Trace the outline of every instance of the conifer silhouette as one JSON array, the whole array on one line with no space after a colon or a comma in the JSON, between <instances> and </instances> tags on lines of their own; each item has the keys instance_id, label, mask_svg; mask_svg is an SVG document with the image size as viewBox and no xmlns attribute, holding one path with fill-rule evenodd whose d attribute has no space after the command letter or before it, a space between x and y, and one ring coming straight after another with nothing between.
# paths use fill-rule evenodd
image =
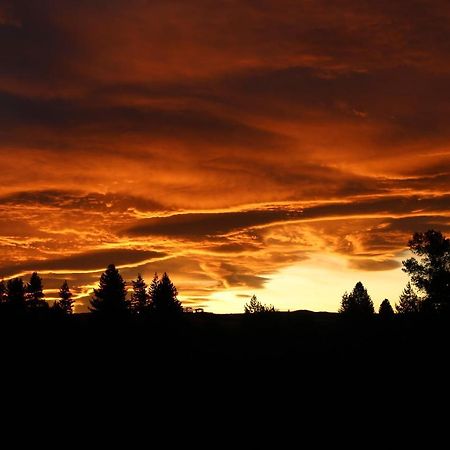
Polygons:
<instances>
[{"instance_id":1,"label":"conifer silhouette","mask_svg":"<svg viewBox=\"0 0 450 450\"><path fill-rule=\"evenodd\" d=\"M384 299L379 308L379 316L384 318L388 318L394 316L394 311L388 299Z\"/></svg>"},{"instance_id":2,"label":"conifer silhouette","mask_svg":"<svg viewBox=\"0 0 450 450\"><path fill-rule=\"evenodd\" d=\"M7 302L10 307L12 311L24 311L26 306L26 287L22 279L23 278L14 278L9 280L8 281L6 287Z\"/></svg>"},{"instance_id":3,"label":"conifer silhouette","mask_svg":"<svg viewBox=\"0 0 450 450\"><path fill-rule=\"evenodd\" d=\"M165 271L164 273L159 281L156 272L150 287L150 295L152 311L160 315L170 315L182 313L183 309L181 303L177 298L178 292L175 286L171 281L167 273Z\"/></svg>"},{"instance_id":4,"label":"conifer silhouette","mask_svg":"<svg viewBox=\"0 0 450 450\"><path fill-rule=\"evenodd\" d=\"M265 313L274 312L276 311L274 306L272 305L265 305L260 302L257 298L256 295L253 295L248 303L244 305L244 312L247 314L252 314Z\"/></svg>"},{"instance_id":5,"label":"conifer silhouette","mask_svg":"<svg viewBox=\"0 0 450 450\"><path fill-rule=\"evenodd\" d=\"M129 303L126 299L126 284L115 265L110 263L105 272L101 275L98 288L94 290L94 296L91 300L90 311L103 316L114 316L116 317L125 315L128 310Z\"/></svg>"},{"instance_id":6,"label":"conifer silhouette","mask_svg":"<svg viewBox=\"0 0 450 450\"><path fill-rule=\"evenodd\" d=\"M420 312L421 306L421 301L417 294L414 290L410 282L408 282L399 299L399 303L395 306L397 313L402 314L412 314Z\"/></svg>"},{"instance_id":7,"label":"conifer silhouette","mask_svg":"<svg viewBox=\"0 0 450 450\"><path fill-rule=\"evenodd\" d=\"M32 309L43 308L48 308L48 303L44 299L43 285L41 277L36 273L38 272L33 272L31 276L30 280L26 287L26 294L27 306Z\"/></svg>"},{"instance_id":8,"label":"conifer silhouette","mask_svg":"<svg viewBox=\"0 0 450 450\"><path fill-rule=\"evenodd\" d=\"M142 274L138 274L136 280L132 281L133 291L131 298L131 308L133 312L139 315L146 313L149 309L150 300L150 296L147 292L147 285L141 275Z\"/></svg>"},{"instance_id":9,"label":"conifer silhouette","mask_svg":"<svg viewBox=\"0 0 450 450\"><path fill-rule=\"evenodd\" d=\"M73 313L73 307L74 301L72 298L73 295L70 290L67 280L66 279L59 289L59 300L55 304L55 308L59 309L63 313L69 315Z\"/></svg>"},{"instance_id":10,"label":"conifer silhouette","mask_svg":"<svg viewBox=\"0 0 450 450\"><path fill-rule=\"evenodd\" d=\"M416 256L403 261L403 270L410 275L412 284L421 292L425 294L423 306L430 306L435 310L445 309L450 311L450 239L445 237L441 232L433 230L429 230L424 233L414 233L413 237L409 242L409 247L412 253Z\"/></svg>"},{"instance_id":11,"label":"conifer silhouette","mask_svg":"<svg viewBox=\"0 0 450 450\"><path fill-rule=\"evenodd\" d=\"M373 303L367 291L361 282L358 282L350 294L346 292L343 296L341 302L341 306L339 312L343 314L355 315L359 315L363 316L367 315L371 315L375 312L374 308Z\"/></svg>"}]
</instances>

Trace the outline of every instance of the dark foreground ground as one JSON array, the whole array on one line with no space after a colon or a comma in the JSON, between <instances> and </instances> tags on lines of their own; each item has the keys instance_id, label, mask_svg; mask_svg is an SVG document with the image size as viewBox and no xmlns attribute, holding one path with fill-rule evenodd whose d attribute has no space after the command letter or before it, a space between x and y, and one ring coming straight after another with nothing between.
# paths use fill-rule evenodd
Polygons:
<instances>
[{"instance_id":1,"label":"dark foreground ground","mask_svg":"<svg viewBox=\"0 0 450 450\"><path fill-rule=\"evenodd\" d=\"M196 443L209 432L213 434L208 447L215 448L227 442L233 448L241 447L243 433L266 444L268 435L276 434L275 448L291 448L290 442L300 442L307 448L331 441L333 446L355 442L358 448L366 448L378 437L385 447L392 442L392 432L399 436L403 448L406 438L415 439L426 430L427 448L436 448L431 443L432 437L448 428L450 321L444 317L420 318L398 317L385 321L375 316L369 320L348 320L333 313L290 312L262 316L191 314L177 320L101 322L90 315L76 315L65 320L45 317L16 320L0 318L1 363L0 368L0 403L15 427L20 422L23 431L14 440L27 433L34 441L40 432L45 443L58 429L71 436L60 448L64 448L80 433L101 435L98 442L104 448L107 440L118 448L131 448L130 441L138 435L141 442L156 440L155 435L162 434L167 445L177 439L193 438ZM30 425L39 421L39 433L30 433ZM117 440L124 433L127 439L120 444Z\"/></svg>"},{"instance_id":2,"label":"dark foreground ground","mask_svg":"<svg viewBox=\"0 0 450 450\"><path fill-rule=\"evenodd\" d=\"M15 412L13 417L44 418L50 422L60 419L70 427L95 428L102 418L114 416L114 423L124 420L139 430L155 430L154 423L145 422L148 413L156 414L166 423L189 423L192 430L202 430L206 423L220 425L222 434L227 429L252 431L248 421L257 422L258 436L262 437L277 420L284 429L307 431L309 426L321 428L315 439L321 440L324 429L329 434L332 426L369 429L368 436L379 426L409 435L422 427L424 419L430 419L434 430L437 421L448 416L436 413L448 404L450 380L449 374L450 321L445 317L416 318L394 317L391 321L378 318L352 320L330 313L292 312L256 317L237 315L187 314L176 320L101 321L88 314L56 319L51 317L0 318L1 363L0 368L0 390L4 408ZM115 425L108 425L107 434L114 437Z\"/></svg>"},{"instance_id":3,"label":"dark foreground ground","mask_svg":"<svg viewBox=\"0 0 450 450\"><path fill-rule=\"evenodd\" d=\"M15 359L15 367L22 367L26 373L69 370L83 374L80 382L84 382L86 373L139 373L141 377L152 376L165 372L182 374L185 381L192 375L198 385L219 373L227 372L232 376L247 373L272 374L291 379L298 377L322 377L331 374L345 376L357 370L371 372L373 382L379 377L395 377L397 373L407 372L416 374L420 371L442 373L442 366L447 364L450 340L450 321L444 317L418 318L395 317L389 320L383 320L376 316L370 319L348 319L333 313L316 313L301 311L248 317L244 315L187 314L176 320L144 320L101 321L88 314L75 315L67 318L29 317L14 320L6 318L0 319L0 333L3 365Z\"/></svg>"}]
</instances>

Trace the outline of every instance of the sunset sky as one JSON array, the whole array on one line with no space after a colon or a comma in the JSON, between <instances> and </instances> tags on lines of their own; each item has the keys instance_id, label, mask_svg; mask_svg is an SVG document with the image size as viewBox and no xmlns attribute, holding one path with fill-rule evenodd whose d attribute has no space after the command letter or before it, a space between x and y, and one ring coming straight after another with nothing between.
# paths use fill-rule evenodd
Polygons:
<instances>
[{"instance_id":1,"label":"sunset sky","mask_svg":"<svg viewBox=\"0 0 450 450\"><path fill-rule=\"evenodd\" d=\"M90 294L106 264L115 263L126 280L134 279L139 271L150 282L153 272L167 271L177 286L184 305L199 306L213 312L240 312L252 294L280 309L337 310L343 292L362 280L377 307L386 296L395 304L408 278L400 269L411 233L432 228L450 232L450 2L431 0L0 0L0 277L25 276L35 269L43 277L48 300L66 278L77 297L77 311L85 311Z\"/></svg>"}]
</instances>

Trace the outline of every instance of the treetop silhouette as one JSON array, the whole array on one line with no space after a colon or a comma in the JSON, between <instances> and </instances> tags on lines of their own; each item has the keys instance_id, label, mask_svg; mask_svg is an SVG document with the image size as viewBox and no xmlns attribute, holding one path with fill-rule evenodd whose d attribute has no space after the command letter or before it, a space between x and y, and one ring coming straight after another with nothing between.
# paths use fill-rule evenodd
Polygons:
<instances>
[{"instance_id":1,"label":"treetop silhouette","mask_svg":"<svg viewBox=\"0 0 450 450\"><path fill-rule=\"evenodd\" d=\"M116 317L125 315L129 309L129 303L126 298L127 291L125 282L114 264L110 264L107 268L105 272L101 275L98 288L94 290L94 296L90 302L91 306L89 309L94 313L105 316L114 316Z\"/></svg>"},{"instance_id":2,"label":"treetop silhouette","mask_svg":"<svg viewBox=\"0 0 450 450\"><path fill-rule=\"evenodd\" d=\"M6 285L6 294L8 306L14 311L18 312L20 311L24 311L26 307L26 287L23 281L20 277L9 279Z\"/></svg>"},{"instance_id":3,"label":"treetop silhouette","mask_svg":"<svg viewBox=\"0 0 450 450\"><path fill-rule=\"evenodd\" d=\"M380 305L379 310L379 316L384 318L388 318L394 316L394 311L388 299L384 299Z\"/></svg>"},{"instance_id":4,"label":"treetop silhouette","mask_svg":"<svg viewBox=\"0 0 450 450\"><path fill-rule=\"evenodd\" d=\"M131 297L131 304L130 304L132 311L138 315L142 315L149 312L150 306L150 296L147 291L147 285L141 275L142 274L138 274L137 279L132 281L133 291Z\"/></svg>"},{"instance_id":5,"label":"treetop silhouette","mask_svg":"<svg viewBox=\"0 0 450 450\"><path fill-rule=\"evenodd\" d=\"M415 256L403 261L403 269L411 278L411 282L420 292L424 294L424 307L428 302L434 310L450 309L450 239L444 237L441 232L433 230L429 230L423 233L414 233L413 237L408 243L410 250Z\"/></svg>"},{"instance_id":6,"label":"treetop silhouette","mask_svg":"<svg viewBox=\"0 0 450 450\"><path fill-rule=\"evenodd\" d=\"M361 282L357 282L351 293L344 292L342 299L339 313L343 314L352 315L365 316L374 314L374 306L372 301L366 289Z\"/></svg>"},{"instance_id":7,"label":"treetop silhouette","mask_svg":"<svg viewBox=\"0 0 450 450\"><path fill-rule=\"evenodd\" d=\"M151 304L151 308L152 312L161 315L171 315L183 312L181 302L177 299L178 293L177 289L170 279L167 273L165 271L160 280L156 272L150 286L149 293Z\"/></svg>"},{"instance_id":8,"label":"treetop silhouette","mask_svg":"<svg viewBox=\"0 0 450 450\"><path fill-rule=\"evenodd\" d=\"M395 306L397 313L402 314L410 314L419 313L421 310L421 301L417 294L412 287L410 282L408 282L399 299L399 303Z\"/></svg>"},{"instance_id":9,"label":"treetop silhouette","mask_svg":"<svg viewBox=\"0 0 450 450\"><path fill-rule=\"evenodd\" d=\"M48 308L48 303L44 299L43 285L41 277L36 273L38 272L33 272L31 276L30 280L26 287L26 295L27 305L32 309L37 309Z\"/></svg>"},{"instance_id":10,"label":"treetop silhouette","mask_svg":"<svg viewBox=\"0 0 450 450\"><path fill-rule=\"evenodd\" d=\"M59 290L59 301L55 302L54 307L60 311L65 314L69 314L69 315L73 313L73 307L74 301L72 298L73 295L70 290L67 280L65 280Z\"/></svg>"},{"instance_id":11,"label":"treetop silhouette","mask_svg":"<svg viewBox=\"0 0 450 450\"><path fill-rule=\"evenodd\" d=\"M245 314L254 314L269 313L276 312L275 306L271 305L266 305L262 303L257 299L256 295L253 295L248 303L244 305L244 310Z\"/></svg>"}]
</instances>

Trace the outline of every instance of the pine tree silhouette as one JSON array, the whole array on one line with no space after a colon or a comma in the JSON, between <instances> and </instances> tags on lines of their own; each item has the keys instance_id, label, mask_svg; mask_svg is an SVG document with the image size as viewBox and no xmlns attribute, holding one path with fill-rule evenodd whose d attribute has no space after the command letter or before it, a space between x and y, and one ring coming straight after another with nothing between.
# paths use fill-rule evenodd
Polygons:
<instances>
[{"instance_id":1,"label":"pine tree silhouette","mask_svg":"<svg viewBox=\"0 0 450 450\"><path fill-rule=\"evenodd\" d=\"M67 280L66 279L59 289L59 300L55 303L54 307L63 313L69 315L73 313L73 307L74 301L72 298L73 295L70 290Z\"/></svg>"},{"instance_id":2,"label":"pine tree silhouette","mask_svg":"<svg viewBox=\"0 0 450 450\"><path fill-rule=\"evenodd\" d=\"M25 311L26 305L26 287L23 282L22 278L14 278L9 280L8 281L6 286L7 296L7 303L12 311L17 312L21 312Z\"/></svg>"},{"instance_id":3,"label":"pine tree silhouette","mask_svg":"<svg viewBox=\"0 0 450 450\"><path fill-rule=\"evenodd\" d=\"M147 286L144 280L140 274L138 274L136 281L132 281L133 291L131 298L131 308L133 312L139 315L145 314L149 309L150 300L150 296L147 292Z\"/></svg>"},{"instance_id":4,"label":"pine tree silhouette","mask_svg":"<svg viewBox=\"0 0 450 450\"><path fill-rule=\"evenodd\" d=\"M247 314L254 314L265 313L276 312L275 307L272 305L265 305L260 302L257 298L256 295L253 295L248 303L244 305L244 312Z\"/></svg>"},{"instance_id":5,"label":"pine tree silhouette","mask_svg":"<svg viewBox=\"0 0 450 450\"><path fill-rule=\"evenodd\" d=\"M353 290L350 294L344 292L341 302L341 306L339 310L340 313L352 315L362 315L360 316L370 315L374 314L375 310L374 309L373 303L367 291L361 282L357 282Z\"/></svg>"},{"instance_id":6,"label":"pine tree silhouette","mask_svg":"<svg viewBox=\"0 0 450 450\"><path fill-rule=\"evenodd\" d=\"M414 290L410 282L408 282L399 299L399 303L395 306L397 313L402 314L412 314L420 312L421 308L421 301L417 294Z\"/></svg>"},{"instance_id":7,"label":"pine tree silhouette","mask_svg":"<svg viewBox=\"0 0 450 450\"><path fill-rule=\"evenodd\" d=\"M100 277L98 289L94 289L94 298L92 298L90 302L91 304L90 311L103 316L112 316L116 317L126 315L129 309L129 303L126 299L126 284L115 265L111 263Z\"/></svg>"},{"instance_id":8,"label":"pine tree silhouette","mask_svg":"<svg viewBox=\"0 0 450 450\"><path fill-rule=\"evenodd\" d=\"M385 318L393 317L394 315L394 311L388 299L384 299L379 308L379 316Z\"/></svg>"},{"instance_id":9,"label":"pine tree silhouette","mask_svg":"<svg viewBox=\"0 0 450 450\"><path fill-rule=\"evenodd\" d=\"M155 300L158 294L159 281L159 277L157 273L155 272L149 287L148 288L149 304L150 310L154 310Z\"/></svg>"},{"instance_id":10,"label":"pine tree silhouette","mask_svg":"<svg viewBox=\"0 0 450 450\"><path fill-rule=\"evenodd\" d=\"M48 308L48 303L44 300L43 285L41 277L36 273L38 272L33 272L31 276L30 280L26 287L26 294L27 306L32 309L44 309Z\"/></svg>"},{"instance_id":11,"label":"pine tree silhouette","mask_svg":"<svg viewBox=\"0 0 450 450\"><path fill-rule=\"evenodd\" d=\"M181 313L183 310L181 303L177 298L178 292L176 288L169 278L168 274L165 271L160 280L158 280L156 273L155 276L150 287L150 294L152 311L160 315L172 315Z\"/></svg>"},{"instance_id":12,"label":"pine tree silhouette","mask_svg":"<svg viewBox=\"0 0 450 450\"><path fill-rule=\"evenodd\" d=\"M340 313L344 313L348 314L350 313L354 313L356 309L355 307L355 303L351 297L349 295L346 291L343 295L341 300L341 304L338 312Z\"/></svg>"},{"instance_id":13,"label":"pine tree silhouette","mask_svg":"<svg viewBox=\"0 0 450 450\"><path fill-rule=\"evenodd\" d=\"M441 232L433 230L429 230L424 233L415 233L408 244L411 251L416 256L403 261L403 271L409 274L412 283L420 292L425 294L424 301L422 307L433 310L446 310L450 311L450 239L445 237Z\"/></svg>"}]
</instances>

